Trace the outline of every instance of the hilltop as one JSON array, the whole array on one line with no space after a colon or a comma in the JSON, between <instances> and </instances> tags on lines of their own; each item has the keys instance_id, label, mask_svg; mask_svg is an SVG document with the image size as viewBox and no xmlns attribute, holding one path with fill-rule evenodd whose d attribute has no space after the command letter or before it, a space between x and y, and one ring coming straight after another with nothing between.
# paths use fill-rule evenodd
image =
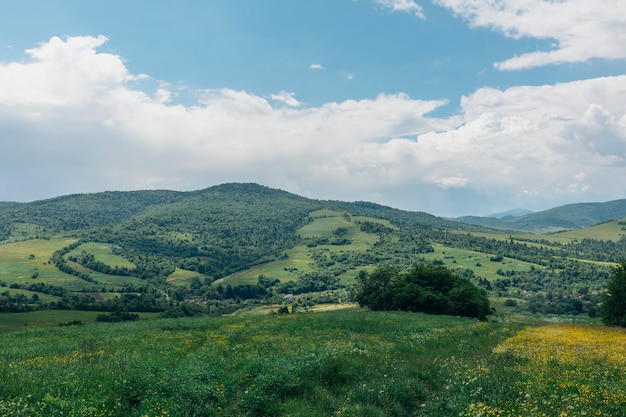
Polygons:
<instances>
[{"instance_id":1,"label":"hilltop","mask_svg":"<svg viewBox=\"0 0 626 417\"><path fill-rule=\"evenodd\" d=\"M410 212L368 202L348 202L315 200L255 184L232 183L189 192L161 190L68 195L29 203L0 204L0 310L25 311L44 308L113 311L160 312L172 315L221 314L265 304L281 305L288 294L295 305L306 309L325 303L342 303L353 299L358 277L386 264L405 271L418 262L436 263L468 279L486 291L497 308L565 314L595 314L600 294L610 276L610 266L625 257L624 221L617 219L569 234L538 235L518 232L512 226L505 229L455 222L420 212ZM532 214L546 219L563 217L566 211L593 222L600 213L620 215L620 203L568 208Z\"/></svg>"}]
</instances>

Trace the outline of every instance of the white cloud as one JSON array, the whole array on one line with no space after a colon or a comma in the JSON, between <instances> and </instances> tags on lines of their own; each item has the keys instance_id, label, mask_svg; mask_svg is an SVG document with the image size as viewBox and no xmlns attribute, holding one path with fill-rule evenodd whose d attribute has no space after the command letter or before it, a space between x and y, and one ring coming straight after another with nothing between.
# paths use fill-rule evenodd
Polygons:
<instances>
[{"instance_id":1,"label":"white cloud","mask_svg":"<svg viewBox=\"0 0 626 417\"><path fill-rule=\"evenodd\" d=\"M311 63L310 68L316 70L321 70L326 69L322 66L324 65L318 64L312 64Z\"/></svg>"},{"instance_id":2,"label":"white cloud","mask_svg":"<svg viewBox=\"0 0 626 417\"><path fill-rule=\"evenodd\" d=\"M437 178L432 178L432 181L444 188L457 187L462 187L467 186L469 179L461 176L451 176L453 177Z\"/></svg>"},{"instance_id":3,"label":"white cloud","mask_svg":"<svg viewBox=\"0 0 626 417\"><path fill-rule=\"evenodd\" d=\"M388 8L394 11L413 13L417 17L422 19L426 18L423 12L422 7L413 0L373 0L378 4L386 8Z\"/></svg>"},{"instance_id":4,"label":"white cloud","mask_svg":"<svg viewBox=\"0 0 626 417\"><path fill-rule=\"evenodd\" d=\"M14 105L23 105L46 103L50 105L61 105L91 101L100 91L108 89L135 78L129 74L119 56L103 53L96 53L95 49L104 44L107 40L105 36L93 37L74 37L63 40L55 36L38 47L25 51L33 60L27 63L0 63L0 97Z\"/></svg>"},{"instance_id":5,"label":"white cloud","mask_svg":"<svg viewBox=\"0 0 626 417\"><path fill-rule=\"evenodd\" d=\"M149 188L196 189L228 181L252 181L318 198L349 200L375 199L383 203L442 215L469 214L470 210L493 212L494 203L504 207L543 208L568 203L574 198L596 201L625 197L626 174L626 75L535 87L522 86L501 90L485 87L462 99L459 114L441 120L428 114L448 102L444 100L416 100L404 94L383 94L371 99L332 102L316 107L301 107L292 92L280 92L267 99L248 92L225 89L198 91L196 105L173 105L168 84L160 83L154 92L140 91L120 57L96 51L106 39L85 37L52 40L28 51L31 61L0 63L0 123L2 151L0 155L0 200L26 200L76 192Z\"/></svg>"},{"instance_id":6,"label":"white cloud","mask_svg":"<svg viewBox=\"0 0 626 417\"><path fill-rule=\"evenodd\" d=\"M295 93L291 92L285 92L283 91L279 93L271 95L271 99L275 101L281 102L289 106L293 107L297 107L301 105L301 103L296 99L295 98Z\"/></svg>"},{"instance_id":7,"label":"white cloud","mask_svg":"<svg viewBox=\"0 0 626 417\"><path fill-rule=\"evenodd\" d=\"M462 171L466 186L486 195L532 196L532 199L521 198L518 203L554 205L570 202L575 194L586 194L589 201L624 197L624 188L617 184L626 179L626 130L621 123L626 115L626 103L618 97L626 93L626 75L535 87L515 87L502 91L486 87L461 100L465 123L456 128L442 132L421 134L418 139L420 166L430 168L431 178L449 178L451 174ZM519 206L514 202L508 206Z\"/></svg>"},{"instance_id":8,"label":"white cloud","mask_svg":"<svg viewBox=\"0 0 626 417\"><path fill-rule=\"evenodd\" d=\"M367 100L351 100L298 110L293 93L283 92L272 95L271 99L288 105L273 107L266 99L247 92L224 89L197 92L198 104L191 106L171 105L169 87L163 83L151 95L136 89L132 82L136 77L128 73L120 57L95 51L107 39L83 37L62 40L57 37L27 52L33 57L32 62L0 64L0 125L3 131L3 151L0 157L0 196L11 195L18 199L38 198L42 186L52 195L97 189L170 188L198 188L229 180L251 180L275 186L302 184L302 179L311 178L310 189L315 188L313 174L318 168L355 148L382 138L415 134L432 130L438 121L423 116L445 102L414 100L403 94L383 95ZM21 167L32 173L39 172L36 182L24 174L25 184L12 181Z\"/></svg>"},{"instance_id":9,"label":"white cloud","mask_svg":"<svg viewBox=\"0 0 626 417\"><path fill-rule=\"evenodd\" d=\"M436 4L449 8L476 27L487 27L503 33L507 36L517 39L521 38L552 39L556 41L553 49L546 51L535 51L510 58L502 62L495 63L495 67L501 70L516 70L554 64L573 62L581 62L594 58L618 59L626 57L626 18L624 0L605 0L600 3L594 0L561 0L557 1L545 0L434 0Z\"/></svg>"}]
</instances>

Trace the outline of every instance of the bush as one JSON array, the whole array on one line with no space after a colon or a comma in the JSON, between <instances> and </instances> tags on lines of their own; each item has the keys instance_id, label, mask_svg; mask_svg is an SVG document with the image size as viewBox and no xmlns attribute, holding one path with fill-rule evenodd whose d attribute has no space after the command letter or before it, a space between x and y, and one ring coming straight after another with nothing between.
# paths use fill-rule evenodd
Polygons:
<instances>
[{"instance_id":1,"label":"bush","mask_svg":"<svg viewBox=\"0 0 626 417\"><path fill-rule=\"evenodd\" d=\"M358 303L373 310L398 310L436 314L454 315L477 318L484 320L491 312L488 299L485 292L477 287L468 280L452 273L445 267L429 264L418 264L406 273L400 273L397 269L390 267L381 267L369 275L362 271L359 276L361 287L356 297Z\"/></svg>"},{"instance_id":2,"label":"bush","mask_svg":"<svg viewBox=\"0 0 626 417\"><path fill-rule=\"evenodd\" d=\"M134 313L116 311L110 314L100 314L96 317L96 321L101 322L115 322L130 321L134 321L139 319L139 315Z\"/></svg>"}]
</instances>

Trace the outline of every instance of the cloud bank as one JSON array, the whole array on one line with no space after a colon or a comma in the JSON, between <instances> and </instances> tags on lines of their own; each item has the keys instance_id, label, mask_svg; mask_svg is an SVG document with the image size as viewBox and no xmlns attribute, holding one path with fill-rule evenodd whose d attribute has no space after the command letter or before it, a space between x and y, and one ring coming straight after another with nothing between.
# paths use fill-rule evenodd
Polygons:
<instances>
[{"instance_id":1,"label":"cloud bank","mask_svg":"<svg viewBox=\"0 0 626 417\"><path fill-rule=\"evenodd\" d=\"M162 82L152 90L144 89L148 76L129 72L120 56L97 51L108 39L85 36L52 39L26 51L28 61L0 63L0 128L3 132L0 159L0 200L30 200L77 192L162 188L190 190L230 181L252 181L316 198L375 201L401 208L426 211L439 215L458 215L517 207L544 208L577 200L597 201L624 197L626 176L626 75L535 87L518 86L504 90L482 88L463 98L458 114L444 119L429 115L447 100L418 100L403 94L383 94L371 99L327 103L317 107L303 107L290 92L277 92L267 99L248 92L225 89L198 91L194 106L172 103L173 92ZM467 204L469 196L480 203Z\"/></svg>"},{"instance_id":2,"label":"cloud bank","mask_svg":"<svg viewBox=\"0 0 626 417\"><path fill-rule=\"evenodd\" d=\"M545 51L538 51L522 54L494 64L499 70L517 70L555 64L587 61L592 58L619 59L626 58L626 6L622 0L606 0L599 3L592 0L561 0L557 1L537 0L433 0L434 3L448 8L461 17L469 21L472 26L490 28L512 38L529 38L555 40L552 49Z\"/></svg>"}]
</instances>

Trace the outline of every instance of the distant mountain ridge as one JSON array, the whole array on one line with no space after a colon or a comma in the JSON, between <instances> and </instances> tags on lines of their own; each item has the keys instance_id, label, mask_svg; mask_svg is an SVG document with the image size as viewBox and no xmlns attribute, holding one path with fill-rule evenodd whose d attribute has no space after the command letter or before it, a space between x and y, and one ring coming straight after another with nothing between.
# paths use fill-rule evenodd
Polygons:
<instances>
[{"instance_id":1,"label":"distant mountain ridge","mask_svg":"<svg viewBox=\"0 0 626 417\"><path fill-rule=\"evenodd\" d=\"M450 219L458 222L468 224L541 233L546 233L567 230L586 228L601 222L626 217L626 198L602 203L579 203L569 204L538 212L533 212L519 216L511 215L506 215L502 217L491 216L487 217L473 216L466 216Z\"/></svg>"},{"instance_id":2,"label":"distant mountain ridge","mask_svg":"<svg viewBox=\"0 0 626 417\"><path fill-rule=\"evenodd\" d=\"M516 209L509 210L504 212L496 213L491 214L485 217L497 218L499 219L511 217L520 217L528 214L535 213L531 210L529 210L520 208L516 208Z\"/></svg>"},{"instance_id":3,"label":"distant mountain ridge","mask_svg":"<svg viewBox=\"0 0 626 417\"><path fill-rule=\"evenodd\" d=\"M73 230L114 225L151 215L166 215L173 212L182 213L189 209L196 210L200 201L227 201L235 195L234 203L239 204L246 200L251 204L281 200L306 206L305 210L332 206L349 211L358 208L369 212L373 211L393 217L407 218L432 226L447 228L452 224L457 224L538 233L544 233L585 228L604 221L626 217L626 198L602 203L574 203L537 212L519 208L486 216L466 216L446 219L422 212L407 212L368 202L350 202L313 200L283 191L256 184L231 183L214 186L206 189L188 192L164 190L132 191L113 191L85 194L74 194L26 203L0 202L0 237L7 238L10 224L25 223L37 225L41 231L54 233ZM265 221L273 220L270 215Z\"/></svg>"}]
</instances>

